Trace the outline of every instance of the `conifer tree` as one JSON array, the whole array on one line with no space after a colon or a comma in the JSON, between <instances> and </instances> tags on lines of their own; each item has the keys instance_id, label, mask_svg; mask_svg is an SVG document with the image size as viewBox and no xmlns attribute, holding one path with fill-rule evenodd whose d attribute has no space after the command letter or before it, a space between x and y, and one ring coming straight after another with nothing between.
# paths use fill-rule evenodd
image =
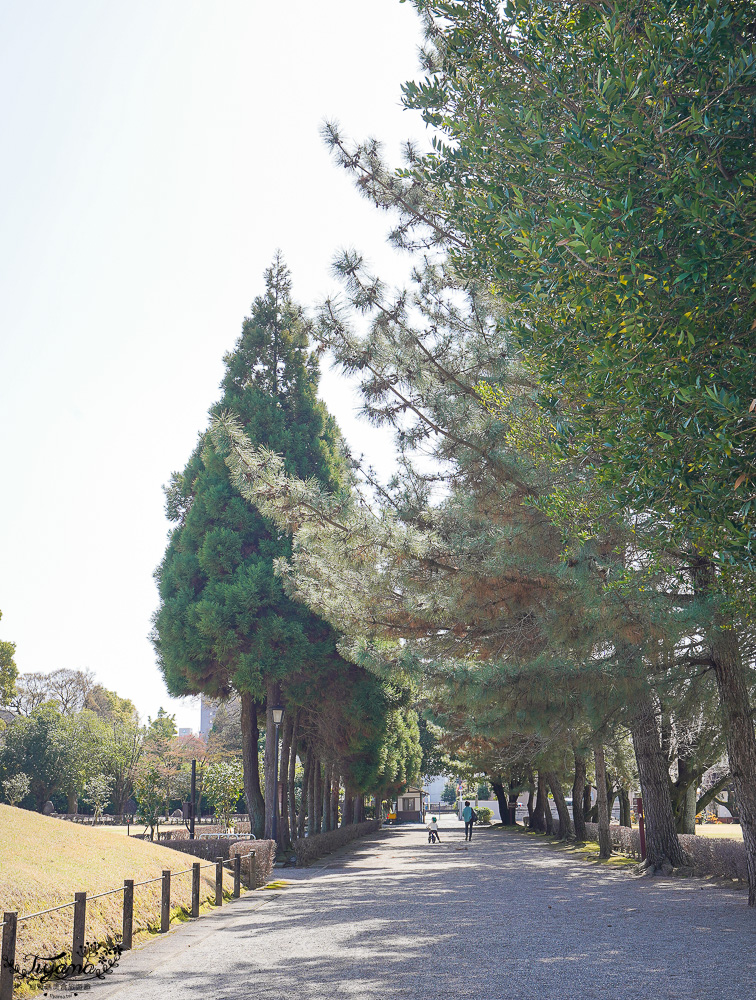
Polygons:
<instances>
[{"instance_id":1,"label":"conifer tree","mask_svg":"<svg viewBox=\"0 0 756 1000\"><path fill-rule=\"evenodd\" d=\"M274 559L290 555L290 538L239 496L211 438L205 432L182 473L174 474L167 492L167 515L175 523L163 561L156 572L161 602L154 619L153 640L168 689L175 695L203 693L212 698L227 698L234 690L240 694L244 757L245 794L255 834L270 833L275 782L271 760L266 760L266 810L258 781L258 708L268 704L268 750L273 744L270 710L289 676L334 656L334 630L300 604L286 596L273 570ZM275 449L292 475L321 482L328 489L338 489L343 476L338 429L317 398L318 364L308 345L308 325L291 296L290 275L279 254L265 273L265 292L255 300L235 349L226 356L221 398L210 413L233 410L251 441Z\"/></svg>"}]
</instances>

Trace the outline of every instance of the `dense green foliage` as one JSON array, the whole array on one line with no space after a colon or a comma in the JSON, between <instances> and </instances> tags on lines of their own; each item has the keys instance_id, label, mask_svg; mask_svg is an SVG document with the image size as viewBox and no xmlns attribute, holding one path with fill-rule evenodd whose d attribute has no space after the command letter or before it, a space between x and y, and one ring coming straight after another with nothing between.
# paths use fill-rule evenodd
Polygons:
<instances>
[{"instance_id":1,"label":"dense green foliage","mask_svg":"<svg viewBox=\"0 0 756 1000\"><path fill-rule=\"evenodd\" d=\"M7 641L0 641L0 705L6 705L10 703L15 692L18 673L14 659L15 649L15 644Z\"/></svg>"},{"instance_id":2,"label":"dense green foliage","mask_svg":"<svg viewBox=\"0 0 756 1000\"><path fill-rule=\"evenodd\" d=\"M184 472L173 476L167 495L167 514L176 524L158 574L161 604L155 619L154 641L166 681L173 694L203 693L211 697L227 697L232 690L249 692L262 701L268 679L282 680L310 663L317 663L333 653L334 633L303 606L288 599L273 571L273 560L290 553L290 542L239 496L230 482L226 466L211 441L203 434ZM222 397L212 412L235 411L252 440L270 446L284 456L288 468L299 477L316 477L333 488L339 485L338 432L317 397L317 363L309 350L306 327L301 312L291 300L288 273L279 259L266 274L266 294L256 299L234 352L227 355Z\"/></svg>"},{"instance_id":3,"label":"dense green foliage","mask_svg":"<svg viewBox=\"0 0 756 1000\"><path fill-rule=\"evenodd\" d=\"M755 4L720 0L598 3L592 4L513 2L434 3L417 0L429 28L428 76L405 87L405 100L440 132L432 151L410 172L439 196L446 221L465 245L450 248L460 266L487 278L510 304L509 326L539 377L541 403L551 416L556 442L563 452L583 455L616 503L658 511L678 538L691 532L701 550L750 565L754 550L755 365L753 318L756 291L751 265L754 225L756 71Z\"/></svg>"}]
</instances>

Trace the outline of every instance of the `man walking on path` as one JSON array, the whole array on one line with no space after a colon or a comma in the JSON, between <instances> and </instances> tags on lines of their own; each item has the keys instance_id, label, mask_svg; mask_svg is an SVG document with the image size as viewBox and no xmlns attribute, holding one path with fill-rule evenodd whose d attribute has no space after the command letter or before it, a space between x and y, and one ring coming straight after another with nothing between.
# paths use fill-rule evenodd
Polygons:
<instances>
[{"instance_id":1,"label":"man walking on path","mask_svg":"<svg viewBox=\"0 0 756 1000\"><path fill-rule=\"evenodd\" d=\"M465 801L465 807L462 813L462 817L465 823L465 840L467 841L472 839L473 825L477 817L469 801Z\"/></svg>"}]
</instances>

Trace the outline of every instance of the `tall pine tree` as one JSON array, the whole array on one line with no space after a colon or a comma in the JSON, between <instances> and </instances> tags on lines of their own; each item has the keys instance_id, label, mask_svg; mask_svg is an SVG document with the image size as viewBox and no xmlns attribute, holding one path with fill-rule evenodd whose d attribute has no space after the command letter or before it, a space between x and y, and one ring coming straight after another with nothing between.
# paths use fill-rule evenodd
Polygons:
<instances>
[{"instance_id":1,"label":"tall pine tree","mask_svg":"<svg viewBox=\"0 0 756 1000\"><path fill-rule=\"evenodd\" d=\"M334 654L335 634L326 623L286 596L272 566L276 558L290 556L290 538L240 496L231 483L226 465L207 433L203 433L184 471L173 475L167 491L167 516L175 523L163 561L156 572L161 603L154 617L153 640L168 689L173 695L204 694L212 698L228 697L234 689L241 697L245 792L254 833L270 835L275 783L273 771L270 708L281 696L281 684L291 675L321 664ZM339 457L339 430L317 397L318 363L309 349L308 327L300 308L292 301L290 275L279 254L265 273L265 293L255 300L234 351L226 356L221 398L210 413L233 411L251 440L284 456L287 469L299 478L316 479L331 489L339 489L345 468ZM258 766L258 708L267 703L266 797L261 794Z\"/></svg>"}]
</instances>

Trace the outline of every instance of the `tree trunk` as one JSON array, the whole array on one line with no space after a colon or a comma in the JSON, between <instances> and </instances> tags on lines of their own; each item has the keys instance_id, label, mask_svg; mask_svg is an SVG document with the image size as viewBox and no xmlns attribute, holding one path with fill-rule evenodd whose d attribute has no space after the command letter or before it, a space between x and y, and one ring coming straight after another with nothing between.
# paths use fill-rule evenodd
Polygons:
<instances>
[{"instance_id":1,"label":"tree trunk","mask_svg":"<svg viewBox=\"0 0 756 1000\"><path fill-rule=\"evenodd\" d=\"M339 776L337 767L334 765L332 776L330 808L331 816L331 829L334 830L338 829L339 821L338 813L339 797Z\"/></svg>"},{"instance_id":2,"label":"tree trunk","mask_svg":"<svg viewBox=\"0 0 756 1000\"><path fill-rule=\"evenodd\" d=\"M324 789L323 793L324 801L322 829L323 832L330 832L331 828L331 791L333 766L332 762L327 762L324 767Z\"/></svg>"},{"instance_id":3,"label":"tree trunk","mask_svg":"<svg viewBox=\"0 0 756 1000\"><path fill-rule=\"evenodd\" d=\"M291 840L289 816L289 804L287 792L287 784L294 718L287 714L284 720L278 785L280 790L280 819L278 827L278 844L280 849L285 850L289 849L291 845Z\"/></svg>"},{"instance_id":4,"label":"tree trunk","mask_svg":"<svg viewBox=\"0 0 756 1000\"><path fill-rule=\"evenodd\" d=\"M536 803L529 817L529 828L541 832L545 832L547 828L545 815L547 806L547 797L545 787L545 783L541 771L538 771Z\"/></svg>"},{"instance_id":5,"label":"tree trunk","mask_svg":"<svg viewBox=\"0 0 756 1000\"><path fill-rule=\"evenodd\" d=\"M510 825L510 815L508 807L508 800L502 782L491 781L491 786L497 800L499 807L501 821L503 825Z\"/></svg>"},{"instance_id":6,"label":"tree trunk","mask_svg":"<svg viewBox=\"0 0 756 1000\"><path fill-rule=\"evenodd\" d=\"M589 821L589 817L592 810L592 785L587 782L583 790L583 813L587 823Z\"/></svg>"},{"instance_id":7,"label":"tree trunk","mask_svg":"<svg viewBox=\"0 0 756 1000\"><path fill-rule=\"evenodd\" d=\"M695 827L696 809L697 799L695 786L691 785L686 792L685 800L680 832L684 834L695 835L696 831Z\"/></svg>"},{"instance_id":8,"label":"tree trunk","mask_svg":"<svg viewBox=\"0 0 756 1000\"><path fill-rule=\"evenodd\" d=\"M573 817L575 837L579 841L586 841L585 815L583 809L583 792L585 787L587 767L585 756L577 750L573 750L575 767L575 773L572 790L572 799Z\"/></svg>"},{"instance_id":9,"label":"tree trunk","mask_svg":"<svg viewBox=\"0 0 756 1000\"><path fill-rule=\"evenodd\" d=\"M313 824L314 834L322 833L323 809L323 772L322 763L317 756L315 761L314 784L314 809Z\"/></svg>"},{"instance_id":10,"label":"tree trunk","mask_svg":"<svg viewBox=\"0 0 756 1000\"><path fill-rule=\"evenodd\" d=\"M597 742L594 747L595 768L597 792L597 807L599 834L599 857L605 859L610 857L612 852L611 839L609 829L609 816L605 759L603 745Z\"/></svg>"},{"instance_id":11,"label":"tree trunk","mask_svg":"<svg viewBox=\"0 0 756 1000\"><path fill-rule=\"evenodd\" d=\"M678 834L695 834L696 789L701 776L694 763L690 754L680 751L677 756L677 780L670 783L670 791Z\"/></svg>"},{"instance_id":12,"label":"tree trunk","mask_svg":"<svg viewBox=\"0 0 756 1000\"><path fill-rule=\"evenodd\" d=\"M528 815L527 828L532 828L532 824L535 806L535 788L534 777L531 771L529 778L529 784L527 805Z\"/></svg>"},{"instance_id":13,"label":"tree trunk","mask_svg":"<svg viewBox=\"0 0 756 1000\"><path fill-rule=\"evenodd\" d=\"M364 816L364 796L360 794L355 797L354 818L354 823L359 823L363 822Z\"/></svg>"},{"instance_id":14,"label":"tree trunk","mask_svg":"<svg viewBox=\"0 0 756 1000\"><path fill-rule=\"evenodd\" d=\"M558 838L561 840L574 838L574 832L559 778L555 772L547 772L545 776L552 793L557 809L559 819L558 830Z\"/></svg>"},{"instance_id":15,"label":"tree trunk","mask_svg":"<svg viewBox=\"0 0 756 1000\"><path fill-rule=\"evenodd\" d=\"M287 788L291 835L293 840L298 830L298 819L296 805L295 783L296 773L296 766L299 732L300 709L297 709L294 716L292 728Z\"/></svg>"},{"instance_id":16,"label":"tree trunk","mask_svg":"<svg viewBox=\"0 0 756 1000\"><path fill-rule=\"evenodd\" d=\"M349 787L345 785L345 791L342 818L342 827L350 825L354 822L353 817L354 813L353 809L354 805L354 797Z\"/></svg>"},{"instance_id":17,"label":"tree trunk","mask_svg":"<svg viewBox=\"0 0 756 1000\"><path fill-rule=\"evenodd\" d=\"M519 796L519 792L515 791L515 792L512 791L512 787L510 784L509 794L508 809L511 825L516 825L516 814L517 804Z\"/></svg>"},{"instance_id":18,"label":"tree trunk","mask_svg":"<svg viewBox=\"0 0 756 1000\"><path fill-rule=\"evenodd\" d=\"M687 864L687 858L678 840L670 795L668 766L662 750L656 723L654 707L649 690L644 690L639 696L634 714L629 724L637 762L646 821L646 845L647 855L644 867L655 871L665 866L678 867ZM601 796L601 783L597 777L598 792Z\"/></svg>"},{"instance_id":19,"label":"tree trunk","mask_svg":"<svg viewBox=\"0 0 756 1000\"><path fill-rule=\"evenodd\" d=\"M273 720L272 709L280 702L280 686L276 681L268 680L266 686L266 738L264 760L265 797L265 839L272 839L274 814L277 790L277 776L275 768L276 746L276 728Z\"/></svg>"},{"instance_id":20,"label":"tree trunk","mask_svg":"<svg viewBox=\"0 0 756 1000\"><path fill-rule=\"evenodd\" d=\"M311 747L308 746L306 750L303 775L302 794L298 823L297 832L300 839L304 837L305 833L306 823L311 806L310 799L310 790L312 771L313 752Z\"/></svg>"},{"instance_id":21,"label":"tree trunk","mask_svg":"<svg viewBox=\"0 0 756 1000\"><path fill-rule=\"evenodd\" d=\"M619 792L620 810L620 825L624 827L631 828L631 809L630 798L628 789L622 787Z\"/></svg>"},{"instance_id":22,"label":"tree trunk","mask_svg":"<svg viewBox=\"0 0 756 1000\"><path fill-rule=\"evenodd\" d=\"M307 826L308 836L312 836L318 831L316 827L316 774L319 770L319 761L315 752L313 752L310 768L308 791L308 801Z\"/></svg>"},{"instance_id":23,"label":"tree trunk","mask_svg":"<svg viewBox=\"0 0 756 1000\"><path fill-rule=\"evenodd\" d=\"M613 778L609 772L607 772L606 784L607 786L607 805L609 818L611 823L612 812L616 795L614 788Z\"/></svg>"},{"instance_id":24,"label":"tree trunk","mask_svg":"<svg viewBox=\"0 0 756 1000\"><path fill-rule=\"evenodd\" d=\"M78 796L76 791L71 790L67 792L67 813L70 815L76 815L78 812Z\"/></svg>"},{"instance_id":25,"label":"tree trunk","mask_svg":"<svg viewBox=\"0 0 756 1000\"><path fill-rule=\"evenodd\" d=\"M711 625L705 632L710 651L719 693L722 723L732 778L737 798L741 829L746 852L749 888L748 906L756 906L756 737L750 703L747 672L744 666L737 635L732 626L718 611L713 617ZM694 571L696 593L707 594L716 591L715 569L710 562L698 566Z\"/></svg>"},{"instance_id":26,"label":"tree trunk","mask_svg":"<svg viewBox=\"0 0 756 1000\"><path fill-rule=\"evenodd\" d=\"M553 814L547 791L544 792L544 818L545 830L548 835L553 835L555 832L555 827Z\"/></svg>"},{"instance_id":27,"label":"tree trunk","mask_svg":"<svg viewBox=\"0 0 756 1000\"><path fill-rule=\"evenodd\" d=\"M250 818L251 831L258 839L263 837L265 824L265 805L260 786L258 742L259 738L257 706L252 695L247 692L241 692L241 721L244 789L247 808Z\"/></svg>"}]
</instances>

